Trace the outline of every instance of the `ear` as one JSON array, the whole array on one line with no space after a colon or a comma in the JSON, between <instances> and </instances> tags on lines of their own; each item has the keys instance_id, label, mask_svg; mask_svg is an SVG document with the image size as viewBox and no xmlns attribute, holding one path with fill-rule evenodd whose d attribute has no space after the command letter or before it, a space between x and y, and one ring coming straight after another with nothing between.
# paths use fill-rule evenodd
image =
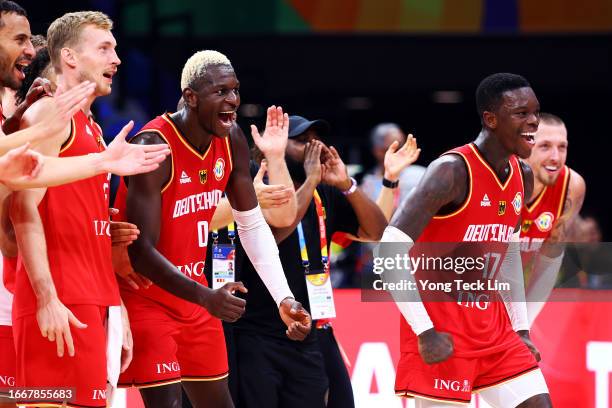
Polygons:
<instances>
[{"instance_id":1,"label":"ear","mask_svg":"<svg viewBox=\"0 0 612 408\"><path fill-rule=\"evenodd\" d=\"M183 97L184 102L185 100L185 105L191 108L196 108L197 106L197 96L195 92L195 91L190 88L185 88L182 93Z\"/></svg>"},{"instance_id":2,"label":"ear","mask_svg":"<svg viewBox=\"0 0 612 408\"><path fill-rule=\"evenodd\" d=\"M61 61L62 61L71 68L75 68L77 63L77 58L76 53L71 49L66 47L61 49L60 53Z\"/></svg>"},{"instance_id":3,"label":"ear","mask_svg":"<svg viewBox=\"0 0 612 408\"><path fill-rule=\"evenodd\" d=\"M483 114L483 122L485 127L492 129L496 129L497 125L497 118L494 112L484 111Z\"/></svg>"}]
</instances>

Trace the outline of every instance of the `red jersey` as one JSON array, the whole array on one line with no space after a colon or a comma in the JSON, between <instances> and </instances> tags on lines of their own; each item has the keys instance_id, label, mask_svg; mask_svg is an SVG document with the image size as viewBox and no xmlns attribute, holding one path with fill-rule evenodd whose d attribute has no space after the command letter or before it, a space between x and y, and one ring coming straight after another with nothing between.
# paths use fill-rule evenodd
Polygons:
<instances>
[{"instance_id":1,"label":"red jersey","mask_svg":"<svg viewBox=\"0 0 612 408\"><path fill-rule=\"evenodd\" d=\"M534 255L540 248L542 244L550 235L556 221L558 220L562 213L568 190L571 170L566 166L564 166L553 186L545 186L538 196L529 204L525 203L521 215L522 219L521 232L521 251L524 264L528 264Z\"/></svg>"},{"instance_id":2,"label":"red jersey","mask_svg":"<svg viewBox=\"0 0 612 408\"><path fill-rule=\"evenodd\" d=\"M207 150L201 155L180 132L167 113L146 124L140 132L155 132L171 147L172 168L170 178L161 190L161 219L159 239L155 248L181 272L197 282L207 286L204 269L209 232L209 224L225 189L233 167L230 138L213 137ZM161 304L181 316L190 316L199 306L179 298L154 285L145 290L134 290L121 281L121 292L127 296L144 296ZM115 203L121 214L125 214L126 187L122 179Z\"/></svg>"},{"instance_id":3,"label":"red jersey","mask_svg":"<svg viewBox=\"0 0 612 408\"><path fill-rule=\"evenodd\" d=\"M45 233L48 260L53 281L60 300L65 304L74 304L108 306L120 304L119 292L112 264L108 209L109 175L104 174L56 187L49 187L38 207ZM70 136L60 150L59 157L79 156L103 151L105 147L99 126L89 118L80 110L72 117ZM17 272L16 288L14 302L15 318L36 312L36 298L24 269ZM20 258L19 268L24 268L23 262Z\"/></svg>"},{"instance_id":4,"label":"red jersey","mask_svg":"<svg viewBox=\"0 0 612 408\"><path fill-rule=\"evenodd\" d=\"M462 157L468 170L468 195L462 206L451 214L434 216L411 251L412 259L425 253L446 260L449 254L451 259L460 259L459 255L467 255L474 260L474 271L462 274L458 263L450 268L437 266L417 268L415 276L426 309L437 331L452 333L456 356L468 358L481 356L500 351L505 347L512 329L505 307L494 287L486 287L475 292L456 287L455 279L468 279L468 275L476 276L478 281L485 282L483 275L490 279L495 277L503 260L507 246L519 221L524 191L522 172L518 158L511 156L509 162L510 169L507 179L502 183L474 144L468 144L445 153L458 155ZM402 317L401 322L401 352L417 352L417 338L406 321ZM449 291L421 290L420 282L426 279L437 282L449 282ZM461 241L472 243L460 245Z\"/></svg>"},{"instance_id":5,"label":"red jersey","mask_svg":"<svg viewBox=\"0 0 612 408\"><path fill-rule=\"evenodd\" d=\"M2 256L2 275L4 287L11 293L14 293L15 287L15 283L18 265L18 256L14 257L10 257Z\"/></svg>"}]
</instances>

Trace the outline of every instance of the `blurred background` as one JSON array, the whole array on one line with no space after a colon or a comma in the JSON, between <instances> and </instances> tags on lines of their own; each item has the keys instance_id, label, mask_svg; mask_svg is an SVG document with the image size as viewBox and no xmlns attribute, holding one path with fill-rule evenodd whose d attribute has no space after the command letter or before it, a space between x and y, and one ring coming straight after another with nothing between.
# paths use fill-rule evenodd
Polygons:
<instances>
[{"instance_id":1,"label":"blurred background","mask_svg":"<svg viewBox=\"0 0 612 408\"><path fill-rule=\"evenodd\" d=\"M418 163L425 166L446 149L473 140L480 128L473 95L479 81L488 74L504 71L525 75L535 89L543 110L554 113L566 121L570 144L568 164L585 177L588 191L583 213L594 217L602 227L604 241L612 238L612 216L609 210L610 119L612 90L612 1L608 0L360 0L238 0L227 2L208 0L78 0L80 1L18 1L28 11L34 34L44 34L51 20L68 11L94 9L106 12L114 21L121 65L112 96L98 100L94 110L107 135L112 136L130 118L140 126L159 113L174 110L180 94L179 82L182 65L193 52L203 49L217 49L230 57L241 82L242 102L239 123L246 131L250 123L262 124L264 109L271 104L282 105L289 113L328 120L334 129L330 143L338 147L345 161L366 170L374 164L369 145L369 131L380 122L397 122L406 132L414 134L423 150Z\"/></svg>"},{"instance_id":2,"label":"blurred background","mask_svg":"<svg viewBox=\"0 0 612 408\"><path fill-rule=\"evenodd\" d=\"M577 289L612 288L610 247L597 245L598 240L612 241L612 222L610 185L612 96L612 0L231 0L87 0L31 1L16 0L27 9L34 34L45 34L49 23L65 12L90 9L105 11L114 21L119 55L123 62L111 96L97 100L93 110L106 135L111 137L131 118L138 128L158 114L175 110L180 94L180 73L187 58L200 49L216 49L228 55L241 82L242 106L238 122L245 131L252 122L262 127L265 108L272 104L281 105L288 113L329 120L333 134L327 142L337 147L346 163L359 173L375 166L370 144L370 130L381 122L397 122L406 133L414 133L423 151L417 164L424 166L447 149L473 140L481 129L473 94L480 80L493 72L511 72L524 75L531 83L544 110L564 119L569 133L568 165L585 177L588 192L574 241L582 244L568 248L560 282L567 284L555 290L565 301L548 302L531 333L544 358L542 365L556 407L611 407L612 391L608 384L612 370L612 325L606 323L612 313L611 291ZM339 318L333 324L353 364L351 381L358 407L406 407L393 393L394 363L398 359L397 311L392 303L363 303L358 289L334 291ZM332 274L335 286L354 286L359 277L355 272L365 265L354 246L342 252ZM131 389L125 398L119 398L116 407L142 407L136 392Z\"/></svg>"}]
</instances>

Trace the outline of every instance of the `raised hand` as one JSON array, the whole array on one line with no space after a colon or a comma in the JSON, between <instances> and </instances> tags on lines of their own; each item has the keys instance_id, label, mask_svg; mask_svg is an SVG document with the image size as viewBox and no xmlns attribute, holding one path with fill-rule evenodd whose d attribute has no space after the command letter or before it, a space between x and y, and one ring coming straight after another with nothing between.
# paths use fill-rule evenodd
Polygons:
<instances>
[{"instance_id":1,"label":"raised hand","mask_svg":"<svg viewBox=\"0 0 612 408\"><path fill-rule=\"evenodd\" d=\"M25 98L17 107L11 116L6 119L2 125L2 129L7 135L19 130L19 129L23 115L30 106L44 95L52 96L51 85L49 80L39 77L38 77L32 83Z\"/></svg>"},{"instance_id":2,"label":"raised hand","mask_svg":"<svg viewBox=\"0 0 612 408\"><path fill-rule=\"evenodd\" d=\"M325 160L322 166L323 171L322 176L322 182L335 187L344 192L350 188L352 183L345 166L338 153L334 147L330 147L327 154L325 156Z\"/></svg>"},{"instance_id":3,"label":"raised hand","mask_svg":"<svg viewBox=\"0 0 612 408\"><path fill-rule=\"evenodd\" d=\"M321 182L322 175L321 154L324 146L323 143L317 140L312 141L307 143L305 147L304 156L304 168L306 176L310 179L317 185Z\"/></svg>"},{"instance_id":4,"label":"raised hand","mask_svg":"<svg viewBox=\"0 0 612 408\"><path fill-rule=\"evenodd\" d=\"M85 81L67 91L59 85L53 97L54 103L49 105L43 112L40 124L44 129L49 130L44 134L51 136L64 130L69 120L81 109L85 106L95 90L95 84L89 81Z\"/></svg>"},{"instance_id":5,"label":"raised hand","mask_svg":"<svg viewBox=\"0 0 612 408\"><path fill-rule=\"evenodd\" d=\"M384 161L384 177L393 182L398 180L402 170L414 163L420 155L421 149L417 148L417 144L416 139L410 134L402 147L398 151L399 142L395 141L390 145L385 154Z\"/></svg>"},{"instance_id":6,"label":"raised hand","mask_svg":"<svg viewBox=\"0 0 612 408\"><path fill-rule=\"evenodd\" d=\"M285 149L287 145L289 126L289 118L287 114L283 112L282 107L272 106L268 108L267 113L266 127L261 137L258 130L255 125L251 125L251 132L255 144L267 159L276 158L283 158L285 153Z\"/></svg>"},{"instance_id":7,"label":"raised hand","mask_svg":"<svg viewBox=\"0 0 612 408\"><path fill-rule=\"evenodd\" d=\"M0 181L8 185L24 180L29 180L38 176L44 164L44 157L40 154L30 149L27 143L22 146L11 150L4 155L0 157Z\"/></svg>"},{"instance_id":8,"label":"raised hand","mask_svg":"<svg viewBox=\"0 0 612 408\"><path fill-rule=\"evenodd\" d=\"M85 329L87 325L78 320L70 310L57 298L54 298L44 305L39 306L36 317L42 336L46 338L51 342L57 342L57 353L58 357L63 357L66 346L71 357L75 355L74 343L71 334L70 325L74 326L79 329Z\"/></svg>"},{"instance_id":9,"label":"raised hand","mask_svg":"<svg viewBox=\"0 0 612 408\"><path fill-rule=\"evenodd\" d=\"M312 324L312 320L310 314L303 307L301 303L292 298L286 298L280 303L279 311L281 318L288 328L286 332L287 337L292 340L300 341L304 340L311 330Z\"/></svg>"},{"instance_id":10,"label":"raised hand","mask_svg":"<svg viewBox=\"0 0 612 408\"><path fill-rule=\"evenodd\" d=\"M281 184L275 185L267 185L263 182L263 178L267 170L267 164L265 160L263 160L257 173L254 179L253 184L256 194L258 203L262 209L273 208L277 208L282 206L289 202L294 193L294 189L290 187Z\"/></svg>"},{"instance_id":11,"label":"raised hand","mask_svg":"<svg viewBox=\"0 0 612 408\"><path fill-rule=\"evenodd\" d=\"M438 332L433 328L421 333L418 337L418 349L421 356L426 364L435 364L446 360L452 355L454 348L452 337L449 333L442 332Z\"/></svg>"},{"instance_id":12,"label":"raised hand","mask_svg":"<svg viewBox=\"0 0 612 408\"><path fill-rule=\"evenodd\" d=\"M51 82L47 78L37 77L33 82L28 91L24 100L20 105L24 105L24 110L26 109L43 96L49 96L53 95Z\"/></svg>"},{"instance_id":13,"label":"raised hand","mask_svg":"<svg viewBox=\"0 0 612 408\"><path fill-rule=\"evenodd\" d=\"M102 165L105 172L113 173L122 176L127 176L136 174L145 173L155 170L170 152L169 146L165 144L149 145L139 145L127 143L125 139L129 132L133 126L133 121L130 121L117 135L105 151L101 153Z\"/></svg>"},{"instance_id":14,"label":"raised hand","mask_svg":"<svg viewBox=\"0 0 612 408\"><path fill-rule=\"evenodd\" d=\"M204 300L204 307L214 316L225 321L232 322L236 321L241 317L245 310L246 300L234 296L235 291L239 291L243 293L247 293L247 290L241 282L230 282L218 289L212 290L210 295Z\"/></svg>"}]
</instances>

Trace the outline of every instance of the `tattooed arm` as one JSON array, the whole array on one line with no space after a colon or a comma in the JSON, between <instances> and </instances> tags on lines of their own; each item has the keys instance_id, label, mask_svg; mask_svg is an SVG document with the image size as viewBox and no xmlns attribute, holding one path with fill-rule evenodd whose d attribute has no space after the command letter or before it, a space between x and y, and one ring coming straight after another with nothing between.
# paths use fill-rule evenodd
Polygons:
<instances>
[{"instance_id":1,"label":"tattooed arm","mask_svg":"<svg viewBox=\"0 0 612 408\"><path fill-rule=\"evenodd\" d=\"M395 243L395 245L381 246L381 254L395 256L401 252L406 253L410 250L413 240L417 240L433 217L439 213L449 213L458 208L465 200L469 191L469 181L467 168L462 158L453 154L443 156L431 163L421 181L409 194L395 213L383 236L382 242ZM434 364L445 360L453 354L453 340L449 333L439 332L431 320L427 311L421 301L418 291L412 292L412 296L407 298L396 291L392 291L391 295L394 299L400 311L418 338L418 347L420 355L427 364ZM385 272L392 282L401 279L412 280L412 274L410 270L396 269ZM390 247L394 248L389 254Z\"/></svg>"},{"instance_id":2,"label":"tattooed arm","mask_svg":"<svg viewBox=\"0 0 612 408\"><path fill-rule=\"evenodd\" d=\"M570 169L570 176L567 193L562 213L555 223L550 236L543 245L540 253L551 258L561 255L564 249L562 243L566 242L569 233L582 207L584 201L586 190L586 185L583 177L573 170Z\"/></svg>"},{"instance_id":3,"label":"tattooed arm","mask_svg":"<svg viewBox=\"0 0 612 408\"><path fill-rule=\"evenodd\" d=\"M437 213L447 214L459 208L467 197L469 185L467 168L462 158L454 154L450 154L440 157L431 163L421 181L412 191L395 213L389 224L401 230L415 240L419 237L427 225Z\"/></svg>"}]
</instances>

